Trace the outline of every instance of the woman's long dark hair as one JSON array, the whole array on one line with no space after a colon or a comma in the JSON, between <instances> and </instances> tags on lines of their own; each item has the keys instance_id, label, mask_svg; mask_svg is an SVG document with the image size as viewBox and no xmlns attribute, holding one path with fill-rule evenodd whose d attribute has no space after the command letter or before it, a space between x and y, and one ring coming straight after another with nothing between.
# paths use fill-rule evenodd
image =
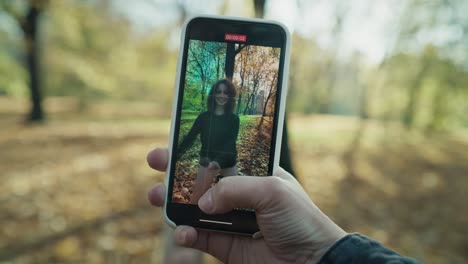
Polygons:
<instances>
[{"instance_id":1,"label":"woman's long dark hair","mask_svg":"<svg viewBox=\"0 0 468 264\"><path fill-rule=\"evenodd\" d=\"M225 113L232 113L234 110L235 104L236 90L234 86L230 80L226 79L222 79L222 80L217 81L211 88L209 92L207 103L207 107L209 112L214 112L215 108L215 94L220 85L223 84L226 86L227 90L228 97L228 101L225 105L224 107Z\"/></svg>"}]
</instances>

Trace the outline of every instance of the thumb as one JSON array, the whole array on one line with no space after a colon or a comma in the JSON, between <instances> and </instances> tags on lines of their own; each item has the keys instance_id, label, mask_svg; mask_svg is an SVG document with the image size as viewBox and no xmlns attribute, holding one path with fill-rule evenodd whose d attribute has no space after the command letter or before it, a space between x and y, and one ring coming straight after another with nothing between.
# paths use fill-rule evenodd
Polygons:
<instances>
[{"instance_id":1,"label":"thumb","mask_svg":"<svg viewBox=\"0 0 468 264\"><path fill-rule=\"evenodd\" d=\"M285 182L287 181L275 176L263 177L247 176L235 176L231 177L226 177L219 181L217 185L207 191L200 199L198 204L201 210L208 214L219 214L231 211L235 208L249 208L259 212L268 207L269 203L273 202L281 196L280 193L285 192L287 188Z\"/></svg>"}]
</instances>

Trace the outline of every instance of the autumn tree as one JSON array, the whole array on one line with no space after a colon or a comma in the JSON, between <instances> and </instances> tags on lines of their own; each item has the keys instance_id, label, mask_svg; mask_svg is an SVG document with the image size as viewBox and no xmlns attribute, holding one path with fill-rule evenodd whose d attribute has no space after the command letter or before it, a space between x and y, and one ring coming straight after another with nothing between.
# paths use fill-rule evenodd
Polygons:
<instances>
[{"instance_id":1,"label":"autumn tree","mask_svg":"<svg viewBox=\"0 0 468 264\"><path fill-rule=\"evenodd\" d=\"M238 55L235 65L235 72L234 81L238 87L237 109L237 113L247 115L263 113L264 103L269 101L273 90L276 91L276 86L273 87L272 83L273 79L272 76L277 75L279 60L279 49L259 46L246 46Z\"/></svg>"},{"instance_id":2,"label":"autumn tree","mask_svg":"<svg viewBox=\"0 0 468 264\"><path fill-rule=\"evenodd\" d=\"M262 117L265 117L267 114L267 107L273 108L271 106L269 103L271 102L270 100L275 98L276 96L276 89L278 78L278 74L279 73L275 72L271 75L270 79L271 78L269 82L268 89L265 95L266 95L266 99L265 97L262 113ZM270 113L272 109L271 108Z\"/></svg>"}]
</instances>

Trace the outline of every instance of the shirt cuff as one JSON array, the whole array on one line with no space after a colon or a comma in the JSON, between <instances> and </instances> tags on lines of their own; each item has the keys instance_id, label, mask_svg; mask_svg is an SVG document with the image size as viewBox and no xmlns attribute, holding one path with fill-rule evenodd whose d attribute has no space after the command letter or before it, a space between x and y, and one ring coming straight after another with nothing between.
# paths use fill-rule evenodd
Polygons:
<instances>
[{"instance_id":1,"label":"shirt cuff","mask_svg":"<svg viewBox=\"0 0 468 264\"><path fill-rule=\"evenodd\" d=\"M383 246L378 242L360 234L354 233L355 234L350 234L337 241L325 254L319 261L318 264L340 264L344 263L351 264L358 263L362 264L387 263L394 263L415 264L420 262L412 258L404 257L393 251Z\"/></svg>"}]
</instances>

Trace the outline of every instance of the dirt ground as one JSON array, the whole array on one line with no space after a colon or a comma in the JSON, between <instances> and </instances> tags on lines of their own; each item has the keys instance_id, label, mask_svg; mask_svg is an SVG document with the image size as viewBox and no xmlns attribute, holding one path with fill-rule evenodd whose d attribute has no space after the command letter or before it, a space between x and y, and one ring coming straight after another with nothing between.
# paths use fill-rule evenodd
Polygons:
<instances>
[{"instance_id":1,"label":"dirt ground","mask_svg":"<svg viewBox=\"0 0 468 264\"><path fill-rule=\"evenodd\" d=\"M351 148L358 122L349 118L317 116L291 118L291 125L294 159L300 181L313 199L329 216L347 231L362 233L380 241L385 245L403 254L414 257L426 263L466 263L468 259L468 240L463 231L468 224L468 214L465 204L468 187L468 140L466 132L451 135L423 137L419 134L404 132L395 127L367 122L358 147Z\"/></svg>"},{"instance_id":2,"label":"dirt ground","mask_svg":"<svg viewBox=\"0 0 468 264\"><path fill-rule=\"evenodd\" d=\"M165 175L153 171L146 165L146 152L154 147L167 145L170 120L149 115L134 117L127 113L123 116L84 114L50 114L48 123L32 126L22 125L20 113L4 113L0 114L0 226L0 262L15 263L162 263L164 244L161 210L150 207L146 199L146 193L155 183L161 181ZM359 122L351 118L328 116L290 116L290 130L294 164L300 181L316 203L334 220L348 231L363 233L404 254L415 257L427 263L466 263L468 259L468 240L464 231L468 225L468 212L465 208L465 194L468 188L468 133L462 131L452 135L423 137L415 133L404 132L394 126L367 122L357 144L353 144Z\"/></svg>"}]
</instances>

